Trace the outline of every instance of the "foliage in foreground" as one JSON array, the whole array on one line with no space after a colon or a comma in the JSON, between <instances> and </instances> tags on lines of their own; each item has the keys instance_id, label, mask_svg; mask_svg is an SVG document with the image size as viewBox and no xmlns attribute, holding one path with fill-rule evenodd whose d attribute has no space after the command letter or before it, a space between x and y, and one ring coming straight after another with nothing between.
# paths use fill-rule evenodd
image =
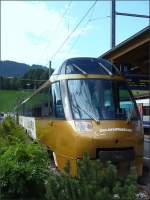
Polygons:
<instances>
[{"instance_id":1,"label":"foliage in foreground","mask_svg":"<svg viewBox=\"0 0 150 200\"><path fill-rule=\"evenodd\" d=\"M31 140L27 134L25 132L23 128L16 124L15 124L14 120L10 117L7 117L2 123L1 125L0 123L0 147L7 148L11 145L19 144L21 143L25 144L31 142Z\"/></svg>"},{"instance_id":2,"label":"foliage in foreground","mask_svg":"<svg viewBox=\"0 0 150 200\"><path fill-rule=\"evenodd\" d=\"M20 126L15 124L11 118L7 118L0 126L0 195L1 199L26 199L30 198L43 199L43 195L46 191L45 185L45 181L49 173L49 162L47 152L45 147L37 142L34 142L30 140L25 132Z\"/></svg>"},{"instance_id":3,"label":"foliage in foreground","mask_svg":"<svg viewBox=\"0 0 150 200\"><path fill-rule=\"evenodd\" d=\"M90 200L111 200L115 199L126 200L135 200L137 190L136 181L136 177L135 170L132 168L127 178L121 180L117 175L117 171L114 165L108 162L104 165L99 160L91 161L85 153L83 160L78 162L78 173L76 177L69 176L69 167L66 168L67 175L56 176L50 176L48 180L47 187L47 192L46 197L50 200L83 200L81 199Z\"/></svg>"},{"instance_id":4,"label":"foliage in foreground","mask_svg":"<svg viewBox=\"0 0 150 200\"><path fill-rule=\"evenodd\" d=\"M42 200L43 195L46 191L45 190L45 180L46 180L49 173L49 167L48 169L49 164L47 159L46 156L46 152L43 151L42 147L39 146L41 145L33 144L17 144L9 147L0 157L0 187L3 199L4 198L10 199L13 198L34 198L41 198Z\"/></svg>"},{"instance_id":5,"label":"foliage in foreground","mask_svg":"<svg viewBox=\"0 0 150 200\"><path fill-rule=\"evenodd\" d=\"M69 176L69 163L66 167L65 174L56 173L49 170L49 161L45 147L37 142L32 142L26 135L23 129L17 125L9 118L7 118L0 127L0 141L3 140L0 144L0 196L2 200L10 199L21 200L33 199L46 200L78 200L82 199L89 200L111 200L115 199L126 200L135 200L136 191L137 191L135 170L133 170L129 173L128 177L122 180L118 178L116 168L110 163L102 164L99 160L91 161L85 153L83 160L78 161L78 173L76 177Z\"/></svg>"}]
</instances>

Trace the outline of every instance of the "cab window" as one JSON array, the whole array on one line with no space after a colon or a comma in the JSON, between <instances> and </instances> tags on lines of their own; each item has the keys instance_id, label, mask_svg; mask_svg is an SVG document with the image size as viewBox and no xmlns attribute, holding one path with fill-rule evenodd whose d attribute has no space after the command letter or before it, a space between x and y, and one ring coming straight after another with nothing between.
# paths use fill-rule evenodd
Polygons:
<instances>
[{"instance_id":1,"label":"cab window","mask_svg":"<svg viewBox=\"0 0 150 200\"><path fill-rule=\"evenodd\" d=\"M53 106L53 112L55 117L58 118L65 118L64 111L63 107L61 94L60 89L60 83L58 82L54 83L52 85L52 90Z\"/></svg>"},{"instance_id":2,"label":"cab window","mask_svg":"<svg viewBox=\"0 0 150 200\"><path fill-rule=\"evenodd\" d=\"M49 87L45 87L47 88L44 88L39 92L31 97L24 103L20 106L18 110L19 114L29 117L49 117L50 115L50 100L49 91Z\"/></svg>"}]
</instances>

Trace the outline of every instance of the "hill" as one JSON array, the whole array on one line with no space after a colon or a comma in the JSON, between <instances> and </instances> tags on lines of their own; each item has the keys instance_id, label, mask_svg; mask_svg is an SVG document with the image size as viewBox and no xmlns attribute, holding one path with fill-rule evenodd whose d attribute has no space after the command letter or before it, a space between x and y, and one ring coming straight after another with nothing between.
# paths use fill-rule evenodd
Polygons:
<instances>
[{"instance_id":1,"label":"hill","mask_svg":"<svg viewBox=\"0 0 150 200\"><path fill-rule=\"evenodd\" d=\"M31 66L24 63L22 63L11 61L0 61L0 76L7 77L15 77L19 78L21 77L31 69L46 69L48 68L40 65L35 65L35 64Z\"/></svg>"}]
</instances>

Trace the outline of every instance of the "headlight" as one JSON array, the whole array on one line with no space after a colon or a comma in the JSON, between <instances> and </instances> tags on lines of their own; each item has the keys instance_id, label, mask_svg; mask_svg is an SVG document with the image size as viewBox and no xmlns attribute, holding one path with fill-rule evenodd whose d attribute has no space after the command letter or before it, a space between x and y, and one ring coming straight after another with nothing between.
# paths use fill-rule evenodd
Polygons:
<instances>
[{"instance_id":1,"label":"headlight","mask_svg":"<svg viewBox=\"0 0 150 200\"><path fill-rule=\"evenodd\" d=\"M77 131L82 132L89 132L93 130L93 126L91 121L75 121L75 127Z\"/></svg>"}]
</instances>

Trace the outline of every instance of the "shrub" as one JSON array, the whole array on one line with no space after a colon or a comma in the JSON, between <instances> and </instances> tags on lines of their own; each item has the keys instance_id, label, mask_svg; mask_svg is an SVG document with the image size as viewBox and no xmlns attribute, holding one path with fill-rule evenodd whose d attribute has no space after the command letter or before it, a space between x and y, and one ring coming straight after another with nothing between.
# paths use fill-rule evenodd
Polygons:
<instances>
[{"instance_id":1,"label":"shrub","mask_svg":"<svg viewBox=\"0 0 150 200\"><path fill-rule=\"evenodd\" d=\"M111 200L115 199L126 200L135 200L136 190L137 192L136 181L136 177L135 172L132 168L132 170L126 179L122 180L117 176L117 171L114 165L108 162L104 166L100 161L94 160L96 161L91 161L87 155L84 155L84 159L78 162L78 173L76 177L70 177L68 172L69 172L68 166L66 171L67 175L60 175L62 176L55 175L49 177L47 185L47 192L46 197L50 200L84 200L82 199L90 200L106 200L110 199Z\"/></svg>"},{"instance_id":2,"label":"shrub","mask_svg":"<svg viewBox=\"0 0 150 200\"><path fill-rule=\"evenodd\" d=\"M31 144L21 144L11 145L0 157L0 187L1 195L2 199L13 199L11 198L20 199L25 199L29 198L44 199L42 195L46 192L45 189L45 179L46 181L48 174L49 176L49 164L47 154L44 147L43 146L38 144L33 143Z\"/></svg>"},{"instance_id":3,"label":"shrub","mask_svg":"<svg viewBox=\"0 0 150 200\"><path fill-rule=\"evenodd\" d=\"M31 142L31 140L28 135L27 135L22 127L15 123L15 121L10 117L9 117L5 118L5 119L0 126L0 146L7 146L12 144L21 143L29 143L30 140Z\"/></svg>"},{"instance_id":4,"label":"shrub","mask_svg":"<svg viewBox=\"0 0 150 200\"><path fill-rule=\"evenodd\" d=\"M45 184L47 177L49 174L49 161L47 153L47 149L42 145L37 142L39 141L32 141L25 132L23 128L18 125L9 117L7 117L0 126L0 195L1 199L19 199L21 200L30 198L39 199L44 199L42 195L46 192L45 188Z\"/></svg>"}]
</instances>

